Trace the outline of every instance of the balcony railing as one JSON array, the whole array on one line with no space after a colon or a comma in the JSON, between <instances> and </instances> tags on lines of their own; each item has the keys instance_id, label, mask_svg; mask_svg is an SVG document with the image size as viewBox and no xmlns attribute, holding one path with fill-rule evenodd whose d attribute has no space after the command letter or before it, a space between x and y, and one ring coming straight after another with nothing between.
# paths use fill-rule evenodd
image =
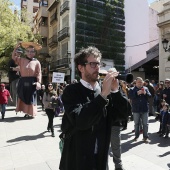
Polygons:
<instances>
[{"instance_id":1,"label":"balcony railing","mask_svg":"<svg viewBox=\"0 0 170 170\"><path fill-rule=\"evenodd\" d=\"M48 46L51 47L54 45L56 45L58 42L57 35L53 35L50 39L49 37L49 42Z\"/></svg>"},{"instance_id":2,"label":"balcony railing","mask_svg":"<svg viewBox=\"0 0 170 170\"><path fill-rule=\"evenodd\" d=\"M60 15L61 15L67 10L69 10L69 1L67 1L63 3L60 7Z\"/></svg>"},{"instance_id":3,"label":"balcony railing","mask_svg":"<svg viewBox=\"0 0 170 170\"><path fill-rule=\"evenodd\" d=\"M66 27L64 28L60 31L58 33L58 41L60 41L66 38L67 37L69 37L69 27Z\"/></svg>"},{"instance_id":4,"label":"balcony railing","mask_svg":"<svg viewBox=\"0 0 170 170\"><path fill-rule=\"evenodd\" d=\"M67 68L69 63L70 65L70 58L66 57L61 59L60 59L51 63L50 64L50 69L53 70L58 68L61 67L66 66Z\"/></svg>"},{"instance_id":5,"label":"balcony railing","mask_svg":"<svg viewBox=\"0 0 170 170\"><path fill-rule=\"evenodd\" d=\"M57 21L57 12L53 14L50 18L50 24L51 24L55 21Z\"/></svg>"}]
</instances>

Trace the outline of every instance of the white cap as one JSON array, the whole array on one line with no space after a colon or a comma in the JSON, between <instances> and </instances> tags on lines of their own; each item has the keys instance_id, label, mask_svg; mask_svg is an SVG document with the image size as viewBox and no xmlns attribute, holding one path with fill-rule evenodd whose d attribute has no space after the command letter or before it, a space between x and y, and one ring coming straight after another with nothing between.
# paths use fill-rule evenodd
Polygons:
<instances>
[{"instance_id":1,"label":"white cap","mask_svg":"<svg viewBox=\"0 0 170 170\"><path fill-rule=\"evenodd\" d=\"M165 81L170 81L170 78L166 78Z\"/></svg>"}]
</instances>

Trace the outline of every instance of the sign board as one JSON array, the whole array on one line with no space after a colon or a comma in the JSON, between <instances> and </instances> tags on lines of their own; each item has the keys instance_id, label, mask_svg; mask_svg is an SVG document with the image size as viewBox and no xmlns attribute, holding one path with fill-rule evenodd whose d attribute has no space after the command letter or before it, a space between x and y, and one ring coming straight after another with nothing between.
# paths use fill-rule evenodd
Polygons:
<instances>
[{"instance_id":1,"label":"sign board","mask_svg":"<svg viewBox=\"0 0 170 170\"><path fill-rule=\"evenodd\" d=\"M64 81L65 73L63 73L53 72L52 81L52 83L64 83Z\"/></svg>"}]
</instances>

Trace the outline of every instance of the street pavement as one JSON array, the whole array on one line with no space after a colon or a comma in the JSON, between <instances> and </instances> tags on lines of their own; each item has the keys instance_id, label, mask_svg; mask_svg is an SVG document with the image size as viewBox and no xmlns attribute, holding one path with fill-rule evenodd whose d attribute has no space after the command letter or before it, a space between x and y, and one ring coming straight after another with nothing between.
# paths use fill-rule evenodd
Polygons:
<instances>
[{"instance_id":1,"label":"street pavement","mask_svg":"<svg viewBox=\"0 0 170 170\"><path fill-rule=\"evenodd\" d=\"M8 105L6 115L4 120L0 119L0 170L58 170L60 158L59 141L60 128L62 116L62 114L54 119L54 125L56 137L51 137L51 133L46 131L48 119L45 112L41 111L41 107L38 105L38 111L37 116L33 119L29 119L23 118L24 114L20 113L16 115L14 107ZM142 141L142 134L137 142L133 142L134 134L132 131L134 128L134 123L132 122L128 123L128 129L122 132L122 157L123 163L125 170L170 170L170 138L166 139L160 136L156 133L159 128L159 122L155 121L154 117L149 117L149 127L150 143L147 144ZM109 154L109 169L114 170L114 165L112 159L112 153L110 149Z\"/></svg>"}]
</instances>

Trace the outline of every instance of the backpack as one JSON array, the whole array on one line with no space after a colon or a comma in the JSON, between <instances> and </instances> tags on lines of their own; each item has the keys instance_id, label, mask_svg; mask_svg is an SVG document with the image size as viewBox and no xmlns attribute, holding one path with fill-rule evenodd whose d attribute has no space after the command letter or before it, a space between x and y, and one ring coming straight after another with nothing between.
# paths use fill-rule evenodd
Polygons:
<instances>
[{"instance_id":1,"label":"backpack","mask_svg":"<svg viewBox=\"0 0 170 170\"><path fill-rule=\"evenodd\" d=\"M58 107L59 107L59 102L57 97L57 99L53 98L51 102L52 109L53 107L54 109Z\"/></svg>"}]
</instances>

